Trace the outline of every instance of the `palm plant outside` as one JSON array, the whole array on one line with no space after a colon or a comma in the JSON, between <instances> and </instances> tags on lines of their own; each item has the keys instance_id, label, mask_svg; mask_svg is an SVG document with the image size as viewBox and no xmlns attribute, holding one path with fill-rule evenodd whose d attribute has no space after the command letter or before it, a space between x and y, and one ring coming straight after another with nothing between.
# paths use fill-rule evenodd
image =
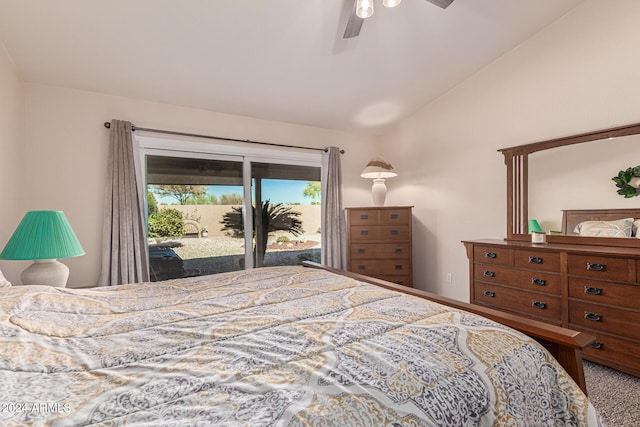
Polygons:
<instances>
[{"instance_id":1,"label":"palm plant outside","mask_svg":"<svg viewBox=\"0 0 640 427\"><path fill-rule=\"evenodd\" d=\"M301 213L293 210L289 207L285 206L281 203L271 204L269 200L265 200L262 205L262 211L261 218L262 222L261 233L261 246L255 248L257 258L263 259L267 246L268 235L273 232L278 231L286 231L296 236L303 234L302 222L299 218ZM224 214L221 224L223 224L222 231L231 231L234 237L244 237L244 226L242 214L242 207L234 206L231 211ZM254 226L253 234L255 238L256 221L255 212L255 207L252 207Z\"/></svg>"}]
</instances>

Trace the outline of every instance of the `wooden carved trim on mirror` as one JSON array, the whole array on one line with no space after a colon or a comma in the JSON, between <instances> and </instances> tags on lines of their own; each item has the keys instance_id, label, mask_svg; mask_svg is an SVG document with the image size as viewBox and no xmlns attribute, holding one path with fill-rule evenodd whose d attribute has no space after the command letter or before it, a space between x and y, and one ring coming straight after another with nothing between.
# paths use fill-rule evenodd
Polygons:
<instances>
[{"instance_id":1,"label":"wooden carved trim on mirror","mask_svg":"<svg viewBox=\"0 0 640 427\"><path fill-rule=\"evenodd\" d=\"M504 155L507 172L507 240L531 240L528 231L528 156L532 153L570 145L599 140L607 141L612 138L636 134L640 134L640 123L601 130L511 147L498 150ZM547 241L552 242L591 244L600 245L604 244L612 245L608 242L616 239L602 238L593 238L573 236L548 236ZM613 245L618 246L627 246L626 242L616 241ZM637 241L631 245L636 246L640 239L633 239Z\"/></svg>"}]
</instances>

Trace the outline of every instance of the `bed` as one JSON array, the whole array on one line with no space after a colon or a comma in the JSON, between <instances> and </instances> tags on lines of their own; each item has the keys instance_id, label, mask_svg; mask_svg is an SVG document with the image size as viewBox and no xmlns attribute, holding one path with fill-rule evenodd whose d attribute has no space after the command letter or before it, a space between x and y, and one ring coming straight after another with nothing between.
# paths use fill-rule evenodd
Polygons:
<instances>
[{"instance_id":1,"label":"bed","mask_svg":"<svg viewBox=\"0 0 640 427\"><path fill-rule=\"evenodd\" d=\"M599 426L599 417L578 384L541 344L520 332L473 313L433 302L416 290L401 291L389 283L310 264L306 266L271 267L151 283L89 289L72 289L32 286L0 288L0 424L11 426L33 425L222 426ZM580 347L583 337L552 327L560 347ZM535 335L537 326L522 322ZM518 325L518 318L510 316L512 324Z\"/></svg>"},{"instance_id":2,"label":"bed","mask_svg":"<svg viewBox=\"0 0 640 427\"><path fill-rule=\"evenodd\" d=\"M580 235L579 229L579 225L588 221L608 222L626 219L640 219L640 209L636 208L628 208L626 209L590 209L568 210L563 210L562 221L562 234L568 236L576 236ZM630 237L636 237L636 228L635 224Z\"/></svg>"}]
</instances>

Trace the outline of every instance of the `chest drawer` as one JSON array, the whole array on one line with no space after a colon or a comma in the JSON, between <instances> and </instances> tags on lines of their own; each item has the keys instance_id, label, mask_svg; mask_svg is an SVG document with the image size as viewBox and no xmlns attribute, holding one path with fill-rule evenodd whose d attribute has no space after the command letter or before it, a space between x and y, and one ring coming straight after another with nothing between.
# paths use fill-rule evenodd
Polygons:
<instances>
[{"instance_id":1,"label":"chest drawer","mask_svg":"<svg viewBox=\"0 0 640 427\"><path fill-rule=\"evenodd\" d=\"M410 233L408 225L399 225L397 226L377 226L373 227L369 226L351 226L351 241L354 242L381 241L379 240L390 241L410 241Z\"/></svg>"},{"instance_id":2,"label":"chest drawer","mask_svg":"<svg viewBox=\"0 0 640 427\"><path fill-rule=\"evenodd\" d=\"M407 243L380 243L376 244L370 243L352 243L349 249L351 258L355 260L358 259L402 259L410 257L410 245Z\"/></svg>"},{"instance_id":3,"label":"chest drawer","mask_svg":"<svg viewBox=\"0 0 640 427\"><path fill-rule=\"evenodd\" d=\"M568 257L568 274L572 276L577 276L601 280L607 280L627 282L636 282L635 268L636 264L635 260L622 258L609 257L586 255L578 255L570 254Z\"/></svg>"},{"instance_id":4,"label":"chest drawer","mask_svg":"<svg viewBox=\"0 0 640 427\"><path fill-rule=\"evenodd\" d=\"M411 212L409 208L387 209L365 209L349 210L349 223L352 225L383 225L406 224L411 220Z\"/></svg>"},{"instance_id":5,"label":"chest drawer","mask_svg":"<svg viewBox=\"0 0 640 427\"><path fill-rule=\"evenodd\" d=\"M560 268L560 257L559 253L551 252L534 251L526 250L513 250L514 266L520 268L544 271L548 271L559 272Z\"/></svg>"},{"instance_id":6,"label":"chest drawer","mask_svg":"<svg viewBox=\"0 0 640 427\"><path fill-rule=\"evenodd\" d=\"M595 303L611 305L633 309L640 309L640 285L623 284L597 281L593 280L571 277L569 280L569 297L573 299L578 299Z\"/></svg>"},{"instance_id":7,"label":"chest drawer","mask_svg":"<svg viewBox=\"0 0 640 427\"><path fill-rule=\"evenodd\" d=\"M360 209L356 210L349 210L349 223L352 225L377 225L379 222L379 210L373 209Z\"/></svg>"},{"instance_id":8,"label":"chest drawer","mask_svg":"<svg viewBox=\"0 0 640 427\"><path fill-rule=\"evenodd\" d=\"M493 264L502 265L511 265L511 249L483 246L476 246L473 251L474 255L474 262L479 263Z\"/></svg>"},{"instance_id":9,"label":"chest drawer","mask_svg":"<svg viewBox=\"0 0 640 427\"><path fill-rule=\"evenodd\" d=\"M411 286L411 281L410 276L406 275L395 275L379 274L375 277L384 280L401 285L407 286Z\"/></svg>"},{"instance_id":10,"label":"chest drawer","mask_svg":"<svg viewBox=\"0 0 640 427\"><path fill-rule=\"evenodd\" d=\"M497 285L492 285L480 283L476 283L475 288L474 303L490 306L500 309L510 311L522 315L526 315L544 319L544 321L555 324L560 324L561 305L560 301L560 297L540 294L508 288Z\"/></svg>"},{"instance_id":11,"label":"chest drawer","mask_svg":"<svg viewBox=\"0 0 640 427\"><path fill-rule=\"evenodd\" d=\"M505 285L532 291L560 295L560 275L546 272L540 272L514 269L495 265L481 264L474 264L474 280Z\"/></svg>"},{"instance_id":12,"label":"chest drawer","mask_svg":"<svg viewBox=\"0 0 640 427\"><path fill-rule=\"evenodd\" d=\"M609 333L636 339L640 339L640 330L637 326L640 322L640 312L630 311L581 301L569 300L569 323L575 325L585 328L594 329Z\"/></svg>"},{"instance_id":13,"label":"chest drawer","mask_svg":"<svg viewBox=\"0 0 640 427\"><path fill-rule=\"evenodd\" d=\"M367 275L373 275L379 278L381 274L386 275L409 275L411 267L408 259L401 259L399 260L353 260L349 270L357 273Z\"/></svg>"}]
</instances>

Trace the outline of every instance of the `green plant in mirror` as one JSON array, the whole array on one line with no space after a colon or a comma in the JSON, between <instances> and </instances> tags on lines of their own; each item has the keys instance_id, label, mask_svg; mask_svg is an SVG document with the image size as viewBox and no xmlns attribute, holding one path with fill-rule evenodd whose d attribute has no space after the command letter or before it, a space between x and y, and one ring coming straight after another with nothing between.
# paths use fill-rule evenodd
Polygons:
<instances>
[{"instance_id":1,"label":"green plant in mirror","mask_svg":"<svg viewBox=\"0 0 640 427\"><path fill-rule=\"evenodd\" d=\"M612 178L618 188L617 193L626 198L636 197L636 196L640 195L640 188L637 183L640 183L640 165L638 166L625 169L627 170L619 171L618 175Z\"/></svg>"}]
</instances>

